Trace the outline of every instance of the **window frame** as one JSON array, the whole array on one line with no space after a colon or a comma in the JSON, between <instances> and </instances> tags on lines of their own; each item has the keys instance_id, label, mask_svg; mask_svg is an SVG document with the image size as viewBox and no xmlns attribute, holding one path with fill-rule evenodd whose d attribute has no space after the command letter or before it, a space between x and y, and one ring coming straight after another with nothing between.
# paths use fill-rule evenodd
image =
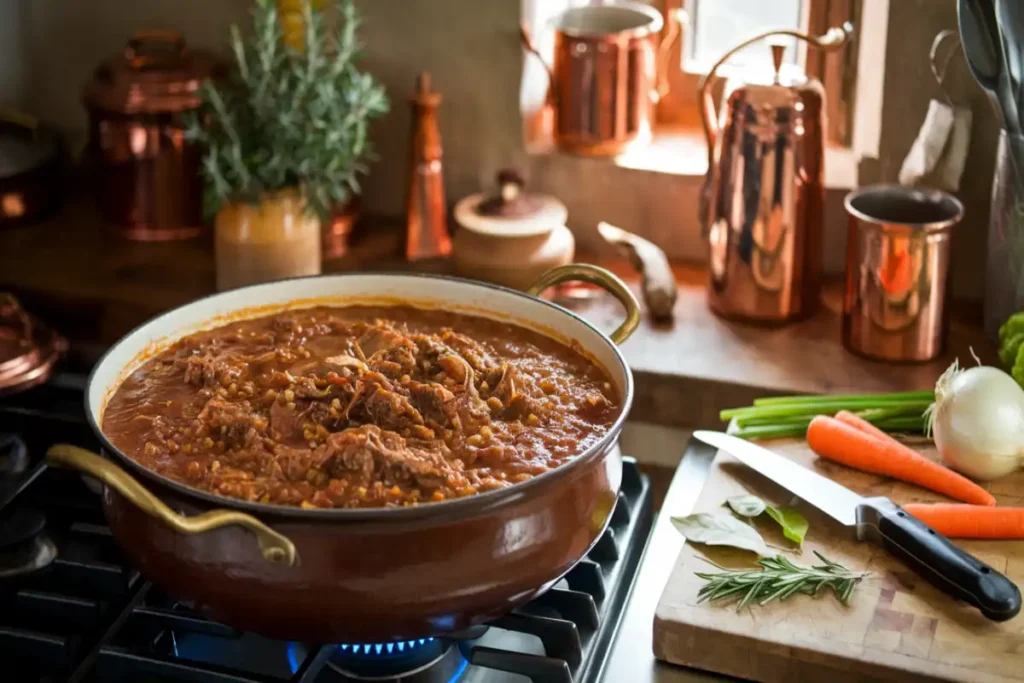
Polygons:
<instances>
[{"instance_id":1,"label":"window frame","mask_svg":"<svg viewBox=\"0 0 1024 683\"><path fill-rule=\"evenodd\" d=\"M806 43L799 42L800 60L808 75L820 79L825 87L828 116L828 140L831 146L850 147L852 143L859 41L854 39L838 50L828 53L806 49ZM685 27L679 37L667 52L669 62L666 70L669 86L668 92L658 103L656 110L656 126L680 129L699 129L701 125L697 90L702 74L682 70L684 42L691 31ZM849 21L857 27L862 14L862 3L873 0L807 0L803 14L804 30L814 35L822 34L830 27ZM666 18L687 7L689 0L656 0ZM662 37L667 34L667 25Z\"/></svg>"}]
</instances>

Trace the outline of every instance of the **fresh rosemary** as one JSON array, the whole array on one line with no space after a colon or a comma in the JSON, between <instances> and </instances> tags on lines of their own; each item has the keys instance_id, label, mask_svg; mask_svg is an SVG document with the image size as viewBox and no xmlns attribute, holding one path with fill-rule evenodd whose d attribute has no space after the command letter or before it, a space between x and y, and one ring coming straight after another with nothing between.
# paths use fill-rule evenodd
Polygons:
<instances>
[{"instance_id":1,"label":"fresh rosemary","mask_svg":"<svg viewBox=\"0 0 1024 683\"><path fill-rule=\"evenodd\" d=\"M258 202L268 194L293 187L301 191L307 210L327 220L332 210L359 192L358 176L367 171L366 162L372 155L369 133L370 122L388 110L388 99L382 86L370 75L357 68L360 45L356 33L360 22L352 0L334 0L332 8L316 9L312 0L302 0L302 45L299 50L284 41L285 27L274 0L256 0L253 7L253 30L245 38L238 27L232 27L231 42L236 64L231 75L215 83L206 81L201 88L201 109L187 118L187 137L204 148L205 208L211 216L227 201ZM333 9L334 21L328 21L328 9Z\"/></svg>"},{"instance_id":2,"label":"fresh rosemary","mask_svg":"<svg viewBox=\"0 0 1024 683\"><path fill-rule=\"evenodd\" d=\"M741 597L736 610L741 610L753 601L762 606L776 599L783 600L795 594L817 595L823 588L830 588L841 603L847 605L856 586L861 580L868 576L868 572L853 572L842 565L831 561L814 551L823 564L810 567L800 567L782 555L759 559L761 570L734 570L717 573L696 573L698 577L707 581L698 594L699 602Z\"/></svg>"}]
</instances>

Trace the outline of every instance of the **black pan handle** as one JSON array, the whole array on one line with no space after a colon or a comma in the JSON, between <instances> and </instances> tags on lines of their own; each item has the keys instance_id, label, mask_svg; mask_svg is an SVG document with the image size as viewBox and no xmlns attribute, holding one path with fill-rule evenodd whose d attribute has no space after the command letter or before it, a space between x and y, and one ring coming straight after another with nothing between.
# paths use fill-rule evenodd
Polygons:
<instances>
[{"instance_id":1,"label":"black pan handle","mask_svg":"<svg viewBox=\"0 0 1024 683\"><path fill-rule=\"evenodd\" d=\"M1021 607L1021 594L1017 586L1005 576L953 544L945 537L906 512L887 498L870 498L858 507L857 535L859 539L872 541L900 559L939 589L978 608L985 617L994 621L1005 621L1017 615Z\"/></svg>"}]
</instances>

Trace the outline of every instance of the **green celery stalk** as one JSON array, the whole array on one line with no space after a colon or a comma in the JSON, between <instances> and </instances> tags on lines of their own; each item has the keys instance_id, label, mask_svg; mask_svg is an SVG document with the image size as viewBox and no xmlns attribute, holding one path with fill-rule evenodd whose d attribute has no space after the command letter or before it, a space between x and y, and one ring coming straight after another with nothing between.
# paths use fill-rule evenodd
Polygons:
<instances>
[{"instance_id":1,"label":"green celery stalk","mask_svg":"<svg viewBox=\"0 0 1024 683\"><path fill-rule=\"evenodd\" d=\"M871 409L900 407L909 410L918 409L922 412L931 404L932 400L909 400L904 402L881 404L875 401L862 399L849 401L822 399L813 404L804 404L773 406L755 406L725 410L720 412L720 419L726 422L734 418L742 419L775 417L780 418L818 414L833 414L841 410L849 410L854 412Z\"/></svg>"},{"instance_id":2,"label":"green celery stalk","mask_svg":"<svg viewBox=\"0 0 1024 683\"><path fill-rule=\"evenodd\" d=\"M803 395L759 398L754 400L753 405L757 407L766 406L776 406L806 404L816 404L824 400L831 401L871 401L879 404L895 402L926 400L930 402L934 401L934 391L900 392L885 394L859 394L830 396L826 395Z\"/></svg>"},{"instance_id":3,"label":"green celery stalk","mask_svg":"<svg viewBox=\"0 0 1024 683\"><path fill-rule=\"evenodd\" d=\"M780 438L801 436L805 435L807 428L807 423L800 425L790 423L788 424L764 425L738 429L732 434L741 438L751 439L760 438L768 439L771 438Z\"/></svg>"}]
</instances>

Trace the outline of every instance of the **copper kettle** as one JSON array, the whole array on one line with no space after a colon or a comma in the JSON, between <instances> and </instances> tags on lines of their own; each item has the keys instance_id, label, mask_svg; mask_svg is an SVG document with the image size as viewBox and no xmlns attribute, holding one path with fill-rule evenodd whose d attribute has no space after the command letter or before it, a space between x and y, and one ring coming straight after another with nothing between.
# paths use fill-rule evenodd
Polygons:
<instances>
[{"instance_id":1,"label":"copper kettle","mask_svg":"<svg viewBox=\"0 0 1024 683\"><path fill-rule=\"evenodd\" d=\"M741 43L722 56L699 85L700 110L708 147L708 170L700 202L701 229L709 243L709 306L714 312L725 317L771 323L779 323L811 314L817 302L821 263L824 192L825 96L822 84L801 74L783 73L784 43L772 42L773 71L759 74L749 69L727 82L722 109L717 115L709 87L716 72L733 54L753 43L767 38L796 37L821 50L833 50L844 44L853 29L849 23L816 37L790 30L769 31Z\"/></svg>"}]
</instances>

